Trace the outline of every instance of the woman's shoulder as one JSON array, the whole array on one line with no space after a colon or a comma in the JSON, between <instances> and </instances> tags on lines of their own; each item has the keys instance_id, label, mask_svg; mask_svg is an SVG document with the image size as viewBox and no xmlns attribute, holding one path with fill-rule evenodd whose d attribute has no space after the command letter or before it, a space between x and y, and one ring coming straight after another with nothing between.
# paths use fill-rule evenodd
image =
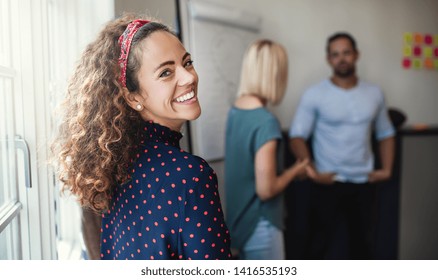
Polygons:
<instances>
[{"instance_id":1,"label":"woman's shoulder","mask_svg":"<svg viewBox=\"0 0 438 280\"><path fill-rule=\"evenodd\" d=\"M276 119L275 115L271 112L265 107L256 107L253 109L244 109L234 106L233 105L230 109L229 114L229 118L231 114L231 116L239 119L239 121L243 121L247 120L252 123L262 121L265 119Z\"/></svg>"},{"instance_id":2,"label":"woman's shoulder","mask_svg":"<svg viewBox=\"0 0 438 280\"><path fill-rule=\"evenodd\" d=\"M169 153L164 157L165 163L169 168L187 176L188 174L192 174L192 175L207 171L209 172L213 171L209 164L203 158L186 151L182 149L176 150L169 150Z\"/></svg>"},{"instance_id":3,"label":"woman's shoulder","mask_svg":"<svg viewBox=\"0 0 438 280\"><path fill-rule=\"evenodd\" d=\"M183 151L184 159L186 159L188 163L192 165L192 166L196 166L200 168L201 169L211 169L211 168L207 161L201 157L185 151Z\"/></svg>"},{"instance_id":4,"label":"woman's shoulder","mask_svg":"<svg viewBox=\"0 0 438 280\"><path fill-rule=\"evenodd\" d=\"M245 94L240 96L236 99L234 103L234 107L235 107L242 110L251 110L258 109L264 107L264 104L260 97L253 95L249 94Z\"/></svg>"}]
</instances>

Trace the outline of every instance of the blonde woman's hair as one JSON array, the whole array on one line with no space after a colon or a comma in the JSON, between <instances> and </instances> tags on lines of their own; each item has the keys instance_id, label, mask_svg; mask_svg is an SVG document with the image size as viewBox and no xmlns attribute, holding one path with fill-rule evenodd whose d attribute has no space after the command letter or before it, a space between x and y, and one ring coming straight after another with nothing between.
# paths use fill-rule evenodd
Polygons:
<instances>
[{"instance_id":1,"label":"blonde woman's hair","mask_svg":"<svg viewBox=\"0 0 438 280\"><path fill-rule=\"evenodd\" d=\"M261 98L274 105L279 104L284 96L287 84L288 70L288 59L286 50L282 45L267 39L254 41L248 48L245 53L242 65L240 83L238 95L252 94L260 97Z\"/></svg>"}]
</instances>

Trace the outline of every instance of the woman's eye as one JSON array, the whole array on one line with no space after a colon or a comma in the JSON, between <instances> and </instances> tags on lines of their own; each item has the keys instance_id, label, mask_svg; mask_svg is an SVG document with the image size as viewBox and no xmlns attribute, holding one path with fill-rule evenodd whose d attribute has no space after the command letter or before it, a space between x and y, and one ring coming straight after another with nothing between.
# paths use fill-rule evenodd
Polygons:
<instances>
[{"instance_id":1,"label":"woman's eye","mask_svg":"<svg viewBox=\"0 0 438 280\"><path fill-rule=\"evenodd\" d=\"M163 71L160 75L160 77L166 77L170 75L171 73L171 71L170 70L167 70Z\"/></svg>"},{"instance_id":2,"label":"woman's eye","mask_svg":"<svg viewBox=\"0 0 438 280\"><path fill-rule=\"evenodd\" d=\"M193 60L189 60L183 65L186 67L192 66L193 64Z\"/></svg>"}]
</instances>

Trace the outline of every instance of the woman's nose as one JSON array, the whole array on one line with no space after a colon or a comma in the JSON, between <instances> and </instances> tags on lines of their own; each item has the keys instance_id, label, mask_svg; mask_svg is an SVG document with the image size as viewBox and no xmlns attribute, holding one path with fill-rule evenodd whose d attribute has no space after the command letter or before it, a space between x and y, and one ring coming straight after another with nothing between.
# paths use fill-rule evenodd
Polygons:
<instances>
[{"instance_id":1,"label":"woman's nose","mask_svg":"<svg viewBox=\"0 0 438 280\"><path fill-rule=\"evenodd\" d=\"M181 86L183 86L191 84L195 82L197 78L197 74L193 67L191 70L184 67L181 67L179 73L178 85Z\"/></svg>"}]
</instances>

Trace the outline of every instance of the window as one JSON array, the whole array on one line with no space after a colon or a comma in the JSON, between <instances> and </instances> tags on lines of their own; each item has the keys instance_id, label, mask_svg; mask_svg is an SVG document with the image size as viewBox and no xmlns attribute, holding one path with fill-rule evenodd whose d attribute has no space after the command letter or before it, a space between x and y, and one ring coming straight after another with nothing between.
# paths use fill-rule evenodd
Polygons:
<instances>
[{"instance_id":1,"label":"window","mask_svg":"<svg viewBox=\"0 0 438 280\"><path fill-rule=\"evenodd\" d=\"M73 199L59 198L59 187L56 183L53 172L47 164L49 157L48 144L52 138L56 120L52 112L64 95L67 79L73 70L73 66L85 45L94 36L102 24L114 16L114 0L97 0L91 2L87 0L0 0L0 234L0 259L62 259L80 258L81 243L80 236L80 218L78 206Z\"/></svg>"},{"instance_id":2,"label":"window","mask_svg":"<svg viewBox=\"0 0 438 280\"><path fill-rule=\"evenodd\" d=\"M30 183L29 172L29 165L27 149L27 144L20 134L20 123L22 119L22 110L16 108L22 98L18 66L19 62L13 50L19 47L19 39L16 35L17 29L14 16L18 13L18 5L14 1L0 0L0 12L1 20L0 35L1 39L0 44L0 241L1 247L7 249L0 252L0 259L20 259L29 257L29 235L24 224L29 219L24 207L24 201L27 201L27 194L25 182Z\"/></svg>"}]
</instances>

